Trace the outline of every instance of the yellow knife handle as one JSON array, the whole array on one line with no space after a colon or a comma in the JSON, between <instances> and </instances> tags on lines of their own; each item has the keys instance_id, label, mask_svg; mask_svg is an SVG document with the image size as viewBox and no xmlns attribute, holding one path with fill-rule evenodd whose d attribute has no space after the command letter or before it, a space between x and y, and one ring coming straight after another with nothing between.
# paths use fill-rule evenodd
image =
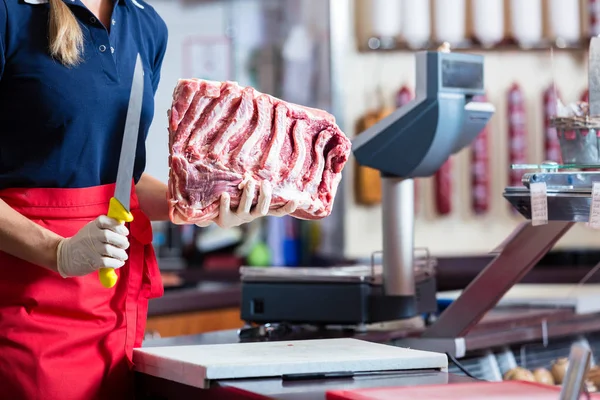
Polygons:
<instances>
[{"instance_id":1,"label":"yellow knife handle","mask_svg":"<svg viewBox=\"0 0 600 400\"><path fill-rule=\"evenodd\" d=\"M116 198L112 197L109 203L109 208L107 216L114 219L120 223L130 222L133 221L133 215L123 207L123 206ZM99 278L102 285L107 288L112 288L116 283L118 278L113 268L101 268L99 271Z\"/></svg>"}]
</instances>

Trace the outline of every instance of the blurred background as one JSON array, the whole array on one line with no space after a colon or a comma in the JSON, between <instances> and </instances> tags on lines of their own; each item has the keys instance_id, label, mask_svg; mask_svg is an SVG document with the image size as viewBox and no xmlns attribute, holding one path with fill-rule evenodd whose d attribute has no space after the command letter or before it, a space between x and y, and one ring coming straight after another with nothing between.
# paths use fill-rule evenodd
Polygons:
<instances>
[{"instance_id":1,"label":"blurred background","mask_svg":"<svg viewBox=\"0 0 600 400\"><path fill-rule=\"evenodd\" d=\"M414 51L437 48L442 42L449 42L453 50L484 54L486 98L496 106L495 116L473 145L481 150L466 149L452 157L434 177L417 180L415 247L426 247L438 260L438 290L461 288L491 259L488 254L524 219L513 211L501 194L506 185L520 184L520 175L511 175L510 163L552 161L560 154L555 134L546 125L553 108L553 86L564 103L586 98L588 38L600 32L600 1L586 0L147 0L165 20L171 33L156 102L156 114L148 141L148 172L165 182L168 178L167 113L177 79L193 77L235 81L292 102L326 110L333 113L343 131L351 138L412 98L414 87ZM239 327L239 267L348 265L368 261L372 253L381 249L381 189L378 174L359 166L350 158L330 217L313 223L289 218L266 218L238 229L183 227L165 223L155 225L154 243L169 296L150 302L149 334L168 336ZM578 223L524 280L576 282L600 259L600 232Z\"/></svg>"}]
</instances>

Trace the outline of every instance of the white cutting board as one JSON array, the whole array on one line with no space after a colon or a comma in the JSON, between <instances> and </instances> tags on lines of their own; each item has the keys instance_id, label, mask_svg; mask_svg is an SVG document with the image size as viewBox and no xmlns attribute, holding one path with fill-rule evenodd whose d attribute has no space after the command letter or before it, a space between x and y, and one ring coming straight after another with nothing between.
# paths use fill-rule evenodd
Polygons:
<instances>
[{"instance_id":1,"label":"white cutting board","mask_svg":"<svg viewBox=\"0 0 600 400\"><path fill-rule=\"evenodd\" d=\"M446 354L415 350L380 344L350 338L334 339L270 342L221 344L213 345L178 346L143 348L134 350L135 369L139 372L196 387L205 388L208 380L267 377L273 377L289 374L338 372L343 371L359 372L397 370L430 369L447 370L448 363Z\"/></svg>"},{"instance_id":2,"label":"white cutting board","mask_svg":"<svg viewBox=\"0 0 600 400\"><path fill-rule=\"evenodd\" d=\"M508 291L499 302L498 305L503 306L519 306L568 307L573 308L577 314L583 314L600 312L600 285L596 284L586 284L578 287L576 284L517 284ZM446 292L440 292L436 295L439 300L454 300L460 295L462 291L448 291Z\"/></svg>"}]
</instances>

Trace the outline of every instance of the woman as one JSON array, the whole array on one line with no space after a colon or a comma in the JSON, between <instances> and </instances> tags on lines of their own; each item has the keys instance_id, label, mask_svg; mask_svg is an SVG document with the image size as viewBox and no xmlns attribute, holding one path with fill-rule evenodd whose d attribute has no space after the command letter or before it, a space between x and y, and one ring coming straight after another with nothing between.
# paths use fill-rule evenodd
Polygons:
<instances>
[{"instance_id":1,"label":"woman","mask_svg":"<svg viewBox=\"0 0 600 400\"><path fill-rule=\"evenodd\" d=\"M148 299L162 295L163 289L152 247L150 220L168 220L166 186L143 172L145 165L145 139L154 114L154 101L167 41L167 28L153 8L141 0L0 0L0 190L0 397L10 399L132 399L132 349L142 344ZM116 178L118 160L135 61L138 51L143 59L145 88L131 202L134 221L126 227L105 216ZM227 195L222 197L222 213L216 223L224 227L239 225L266 214L270 200L270 190L260 190L258 207L251 211L252 196L246 194L236 213L229 212ZM106 289L99 282L97 270L102 267L115 267L120 278L114 288ZM282 215L293 212L296 205L290 203L274 214Z\"/></svg>"}]
</instances>

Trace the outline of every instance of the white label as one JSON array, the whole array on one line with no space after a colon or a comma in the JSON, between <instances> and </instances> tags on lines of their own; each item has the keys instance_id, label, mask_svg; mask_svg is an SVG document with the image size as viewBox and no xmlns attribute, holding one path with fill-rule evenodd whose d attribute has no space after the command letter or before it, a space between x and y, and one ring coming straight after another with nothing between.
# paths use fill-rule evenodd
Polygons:
<instances>
[{"instance_id":1,"label":"white label","mask_svg":"<svg viewBox=\"0 0 600 400\"><path fill-rule=\"evenodd\" d=\"M592 188L592 192L590 208L589 222L589 226L593 229L600 229L600 182L594 182Z\"/></svg>"},{"instance_id":2,"label":"white label","mask_svg":"<svg viewBox=\"0 0 600 400\"><path fill-rule=\"evenodd\" d=\"M548 212L547 199L546 182L538 182L536 183L531 183L530 186L531 208L531 217L532 225L535 226L544 225L548 223Z\"/></svg>"}]
</instances>

